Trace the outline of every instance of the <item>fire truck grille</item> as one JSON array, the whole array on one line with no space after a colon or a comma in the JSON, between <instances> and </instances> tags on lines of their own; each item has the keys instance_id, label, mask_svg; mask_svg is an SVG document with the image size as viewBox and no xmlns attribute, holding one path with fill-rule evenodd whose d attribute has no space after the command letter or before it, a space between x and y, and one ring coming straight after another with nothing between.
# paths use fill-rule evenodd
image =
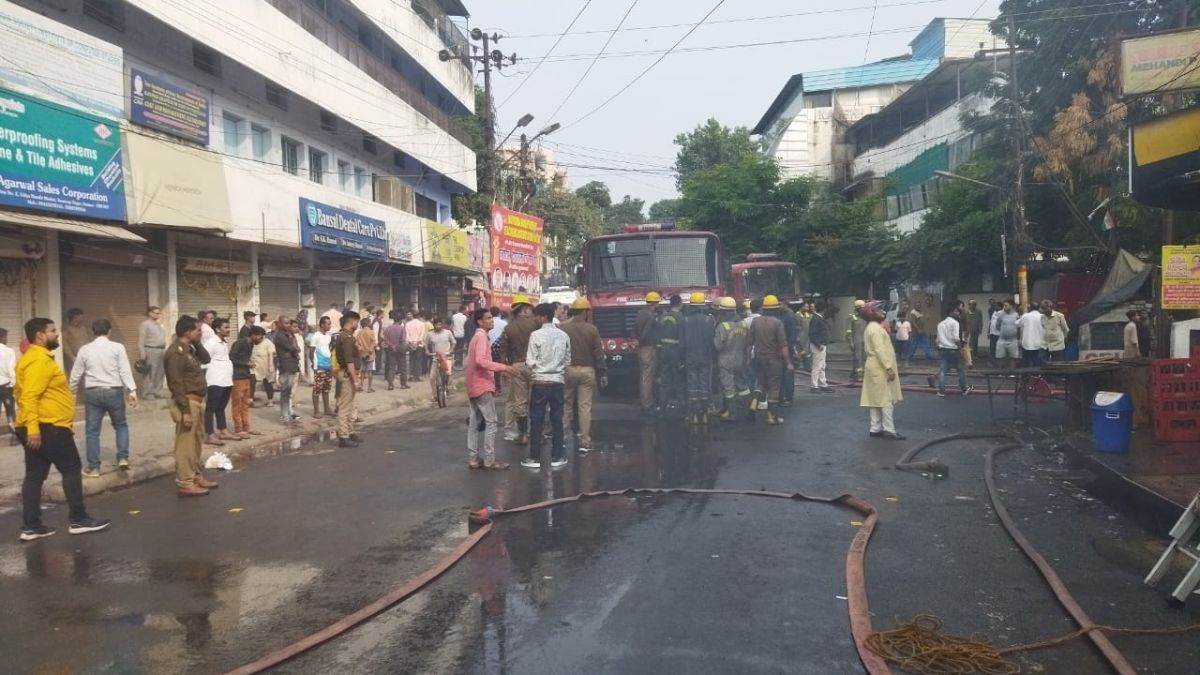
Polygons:
<instances>
[{"instance_id":1,"label":"fire truck grille","mask_svg":"<svg viewBox=\"0 0 1200 675\"><path fill-rule=\"evenodd\" d=\"M633 337L638 307L598 307L593 310L593 319L601 337L605 338L616 337Z\"/></svg>"}]
</instances>

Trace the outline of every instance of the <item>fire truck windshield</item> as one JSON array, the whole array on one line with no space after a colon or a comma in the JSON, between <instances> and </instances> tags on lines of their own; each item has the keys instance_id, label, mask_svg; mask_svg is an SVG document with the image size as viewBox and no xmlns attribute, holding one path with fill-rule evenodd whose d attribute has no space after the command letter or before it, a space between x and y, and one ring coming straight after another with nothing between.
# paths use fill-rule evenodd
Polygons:
<instances>
[{"instance_id":1,"label":"fire truck windshield","mask_svg":"<svg viewBox=\"0 0 1200 675\"><path fill-rule=\"evenodd\" d=\"M767 267L752 267L741 270L744 292L751 297L762 297L768 294L773 294L785 297L796 297L800 294L799 281L796 268L791 265L778 265Z\"/></svg>"},{"instance_id":2,"label":"fire truck windshield","mask_svg":"<svg viewBox=\"0 0 1200 675\"><path fill-rule=\"evenodd\" d=\"M642 288L706 288L718 285L717 239L711 235L661 237L637 236L596 241L590 244L587 263L587 284L591 289Z\"/></svg>"}]
</instances>

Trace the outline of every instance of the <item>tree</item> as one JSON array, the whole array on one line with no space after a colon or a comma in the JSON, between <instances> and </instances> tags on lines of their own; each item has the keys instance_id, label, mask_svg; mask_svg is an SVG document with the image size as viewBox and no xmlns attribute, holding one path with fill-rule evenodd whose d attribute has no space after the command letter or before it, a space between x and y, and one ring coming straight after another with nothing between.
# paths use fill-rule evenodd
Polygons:
<instances>
[{"instance_id":1,"label":"tree","mask_svg":"<svg viewBox=\"0 0 1200 675\"><path fill-rule=\"evenodd\" d=\"M745 127L727 127L711 118L703 124L696 127L693 131L677 135L673 141L679 148L674 165L677 188L681 190L695 173L703 169L724 164L733 164L745 157L758 154L759 146L751 139L749 130Z\"/></svg>"},{"instance_id":2,"label":"tree","mask_svg":"<svg viewBox=\"0 0 1200 675\"><path fill-rule=\"evenodd\" d=\"M586 200L598 208L605 209L612 205L611 195L608 186L604 183L600 181L590 181L574 191L576 195Z\"/></svg>"},{"instance_id":3,"label":"tree","mask_svg":"<svg viewBox=\"0 0 1200 675\"><path fill-rule=\"evenodd\" d=\"M653 203L649 208L648 215L650 222L659 222L674 221L681 215L682 203L682 199L664 199Z\"/></svg>"},{"instance_id":4,"label":"tree","mask_svg":"<svg viewBox=\"0 0 1200 675\"><path fill-rule=\"evenodd\" d=\"M614 203L607 208L603 209L603 222L610 230L626 224L640 224L646 222L643 214L644 200L631 198L631 195L625 195L621 202Z\"/></svg>"},{"instance_id":5,"label":"tree","mask_svg":"<svg viewBox=\"0 0 1200 675\"><path fill-rule=\"evenodd\" d=\"M498 164L496 154L493 148L487 147L483 130L483 114L487 103L482 88L475 87L475 113L453 119L451 123L469 139L469 146L476 155L476 179L479 186L486 185L486 176L495 174ZM490 196L475 192L457 195L452 199L451 206L452 216L461 226L473 223L487 223L490 216L491 201Z\"/></svg>"},{"instance_id":6,"label":"tree","mask_svg":"<svg viewBox=\"0 0 1200 675\"><path fill-rule=\"evenodd\" d=\"M547 252L558 260L560 265L569 271L578 259L583 244L589 238L603 234L605 230L601 210L589 200L560 186L552 186L539 192L531 201L527 208L531 214L543 218Z\"/></svg>"}]
</instances>

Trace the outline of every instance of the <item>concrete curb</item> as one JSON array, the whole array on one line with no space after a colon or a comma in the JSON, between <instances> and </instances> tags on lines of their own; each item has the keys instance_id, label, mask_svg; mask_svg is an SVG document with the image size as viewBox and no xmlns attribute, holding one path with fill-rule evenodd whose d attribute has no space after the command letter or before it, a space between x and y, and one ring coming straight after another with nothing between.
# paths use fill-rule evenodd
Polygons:
<instances>
[{"instance_id":1,"label":"concrete curb","mask_svg":"<svg viewBox=\"0 0 1200 675\"><path fill-rule=\"evenodd\" d=\"M202 460L219 450L234 458L248 459L277 454L273 448L292 439L307 437L336 430L336 418L322 418L318 420L309 418L289 427L281 428L247 440L235 442L226 441L225 447L213 449L207 448L202 452ZM84 479L82 488L86 497L112 490L122 489L175 473L174 457L169 454L134 466L129 471L113 471L102 474L100 478ZM424 396L419 396L407 402L382 401L370 408L360 409L359 414L363 419L362 425L376 424L417 410L428 409L428 401ZM44 486L43 501L61 502L66 500L60 484ZM455 383L452 394L456 396L464 390L461 383ZM19 495L16 500L4 505L20 505Z\"/></svg>"},{"instance_id":2,"label":"concrete curb","mask_svg":"<svg viewBox=\"0 0 1200 675\"><path fill-rule=\"evenodd\" d=\"M1185 507L1149 488L1134 481L1078 446L1077 441L1069 440L1062 445L1070 458L1095 476L1095 481L1088 487L1108 504L1136 522L1150 532L1165 536L1184 511Z\"/></svg>"}]
</instances>

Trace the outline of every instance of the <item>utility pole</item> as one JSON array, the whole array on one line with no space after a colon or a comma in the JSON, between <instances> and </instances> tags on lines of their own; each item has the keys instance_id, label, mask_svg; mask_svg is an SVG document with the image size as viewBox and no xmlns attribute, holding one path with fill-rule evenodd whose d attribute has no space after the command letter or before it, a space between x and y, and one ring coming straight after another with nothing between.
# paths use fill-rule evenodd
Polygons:
<instances>
[{"instance_id":1,"label":"utility pole","mask_svg":"<svg viewBox=\"0 0 1200 675\"><path fill-rule=\"evenodd\" d=\"M1028 265L1029 250L1028 223L1025 208L1024 162L1023 141L1021 131L1017 55L1015 43L1016 29L1014 17L1008 16L1008 51L1010 62L1010 73L1009 80L1012 121L1010 128L1010 134L1013 147L1013 156L1015 163L1015 187L1014 194L1015 206L1014 219L1015 229L1014 254L1016 266L1019 303L1023 309L1029 307Z\"/></svg>"},{"instance_id":2,"label":"utility pole","mask_svg":"<svg viewBox=\"0 0 1200 675\"><path fill-rule=\"evenodd\" d=\"M478 189L488 207L495 201L497 170L495 139L495 119L491 83L491 69L500 70L517 62L517 54L506 56L497 49L491 49L502 38L496 33L489 34L478 28L473 28L470 33L471 39L481 43L481 52L461 54L449 49L439 50L440 61L459 60L474 72L477 63L481 65L484 82L484 109L482 114L484 145L481 155L476 161L484 163L479 182ZM480 215L486 221L487 213Z\"/></svg>"}]
</instances>

